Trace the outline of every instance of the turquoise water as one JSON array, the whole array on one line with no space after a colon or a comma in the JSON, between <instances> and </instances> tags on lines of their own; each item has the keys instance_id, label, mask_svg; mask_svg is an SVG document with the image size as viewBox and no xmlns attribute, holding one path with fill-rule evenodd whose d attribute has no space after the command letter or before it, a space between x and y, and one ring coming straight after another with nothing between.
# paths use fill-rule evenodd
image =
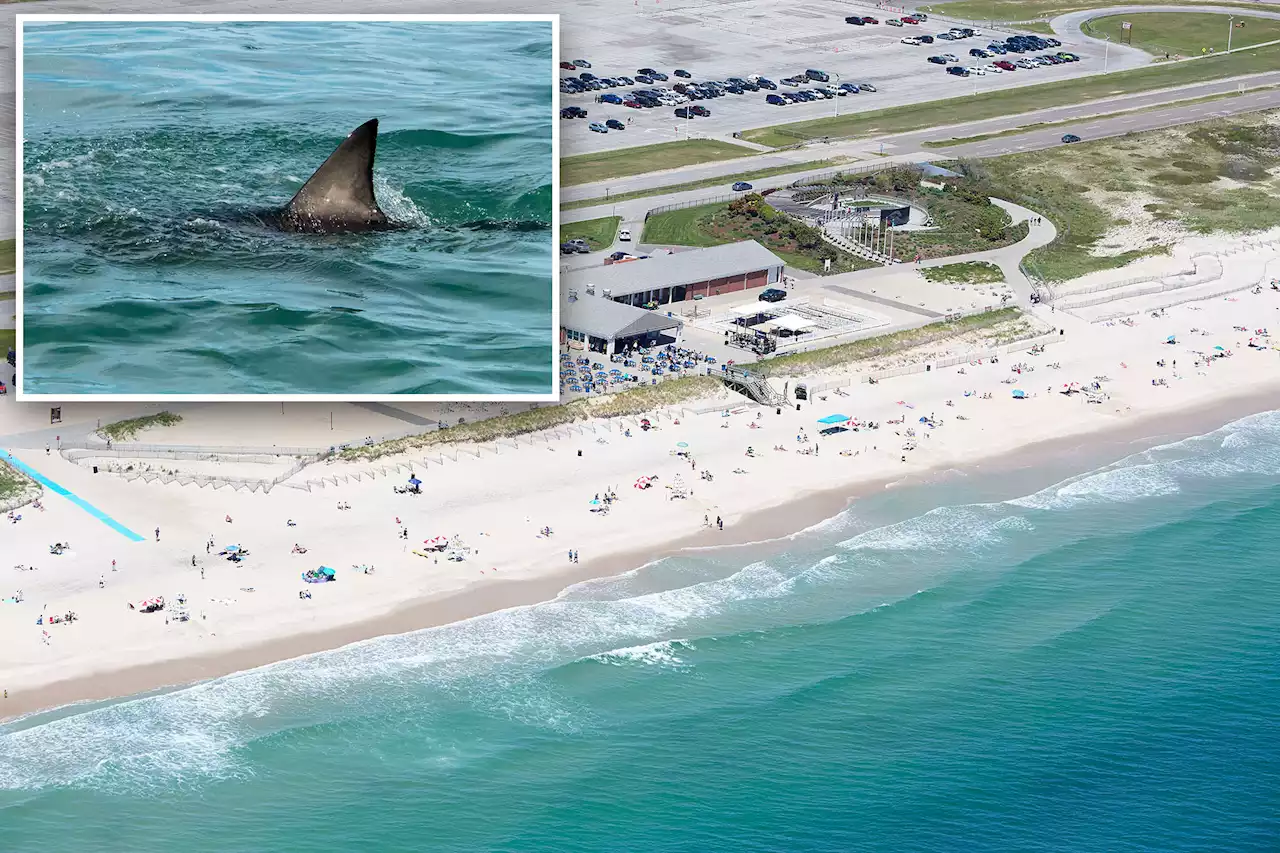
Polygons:
<instances>
[{"instance_id":1,"label":"turquoise water","mask_svg":"<svg viewBox=\"0 0 1280 853\"><path fill-rule=\"evenodd\" d=\"M460 23L156 23L29 24L24 42L24 380L30 393L349 394L547 394L552 389L552 147L551 24L538 22ZM374 187L382 209L406 228L374 233L323 236L282 233L266 225L267 214L284 205L350 131L372 117L380 120Z\"/></svg>"},{"instance_id":2,"label":"turquoise water","mask_svg":"<svg viewBox=\"0 0 1280 853\"><path fill-rule=\"evenodd\" d=\"M541 851L1270 851L1280 837L1280 414L1273 411L1004 501L950 501L1002 486L963 481L871 500L768 551L709 551L568 589L558 601L281 664L168 694L28 719L0 733L0 820L6 850ZM931 494L949 503L924 512Z\"/></svg>"}]
</instances>

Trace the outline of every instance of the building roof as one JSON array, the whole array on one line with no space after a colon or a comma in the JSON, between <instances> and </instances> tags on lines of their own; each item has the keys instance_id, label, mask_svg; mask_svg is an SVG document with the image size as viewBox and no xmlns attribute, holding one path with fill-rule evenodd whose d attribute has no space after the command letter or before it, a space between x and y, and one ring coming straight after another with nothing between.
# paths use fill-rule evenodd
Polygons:
<instances>
[{"instance_id":1,"label":"building roof","mask_svg":"<svg viewBox=\"0 0 1280 853\"><path fill-rule=\"evenodd\" d=\"M597 337L611 340L682 327L684 321L675 317L668 317L664 311L653 311L612 301L599 295L592 296L579 293L577 298L570 297L567 289L562 289L560 321L562 327Z\"/></svg>"},{"instance_id":2,"label":"building roof","mask_svg":"<svg viewBox=\"0 0 1280 853\"><path fill-rule=\"evenodd\" d=\"M654 289L689 285L718 278L737 276L784 265L784 261L754 241L750 240L708 248L667 255L659 254L637 261L569 272L562 276L561 287L584 293L587 286L594 286L598 296L605 290L614 298Z\"/></svg>"}]
</instances>

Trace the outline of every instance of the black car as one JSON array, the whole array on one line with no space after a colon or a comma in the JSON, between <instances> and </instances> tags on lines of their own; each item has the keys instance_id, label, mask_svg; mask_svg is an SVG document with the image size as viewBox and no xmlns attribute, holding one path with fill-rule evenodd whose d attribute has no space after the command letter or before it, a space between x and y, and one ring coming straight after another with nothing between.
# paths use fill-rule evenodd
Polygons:
<instances>
[{"instance_id":1,"label":"black car","mask_svg":"<svg viewBox=\"0 0 1280 853\"><path fill-rule=\"evenodd\" d=\"M760 89L775 90L777 89L777 84L766 78L758 78L755 82Z\"/></svg>"},{"instance_id":2,"label":"black car","mask_svg":"<svg viewBox=\"0 0 1280 853\"><path fill-rule=\"evenodd\" d=\"M592 67L591 63L583 59L576 59L571 62L575 67L582 68L590 68Z\"/></svg>"},{"instance_id":3,"label":"black car","mask_svg":"<svg viewBox=\"0 0 1280 853\"><path fill-rule=\"evenodd\" d=\"M947 73L957 76L963 77L967 77L970 73L967 68L960 66L951 66L946 69Z\"/></svg>"},{"instance_id":4,"label":"black car","mask_svg":"<svg viewBox=\"0 0 1280 853\"><path fill-rule=\"evenodd\" d=\"M605 122L607 128L617 130L625 130L625 125L619 119L610 119Z\"/></svg>"},{"instance_id":5,"label":"black car","mask_svg":"<svg viewBox=\"0 0 1280 853\"><path fill-rule=\"evenodd\" d=\"M1062 143L1067 144L1079 142L1082 141L1080 137L1074 134L1066 134L1061 139Z\"/></svg>"},{"instance_id":6,"label":"black car","mask_svg":"<svg viewBox=\"0 0 1280 853\"><path fill-rule=\"evenodd\" d=\"M682 69L676 69L674 72L674 76L682 78L691 79L692 77L691 73L686 70Z\"/></svg>"},{"instance_id":7,"label":"black car","mask_svg":"<svg viewBox=\"0 0 1280 853\"><path fill-rule=\"evenodd\" d=\"M936 55L928 57L927 61L934 64L946 65L947 61L944 57Z\"/></svg>"},{"instance_id":8,"label":"black car","mask_svg":"<svg viewBox=\"0 0 1280 853\"><path fill-rule=\"evenodd\" d=\"M848 24L860 26L864 26L864 22L860 16L849 16L845 18L845 22Z\"/></svg>"},{"instance_id":9,"label":"black car","mask_svg":"<svg viewBox=\"0 0 1280 853\"><path fill-rule=\"evenodd\" d=\"M777 288L768 288L760 293L758 300L773 303L785 300L787 295L785 291Z\"/></svg>"},{"instance_id":10,"label":"black car","mask_svg":"<svg viewBox=\"0 0 1280 853\"><path fill-rule=\"evenodd\" d=\"M929 35L922 35L916 37L921 43L926 44L930 44L934 43L934 37Z\"/></svg>"},{"instance_id":11,"label":"black car","mask_svg":"<svg viewBox=\"0 0 1280 853\"><path fill-rule=\"evenodd\" d=\"M586 118L588 114L586 110L580 107L575 106L571 106L560 109L560 118L566 119Z\"/></svg>"}]
</instances>

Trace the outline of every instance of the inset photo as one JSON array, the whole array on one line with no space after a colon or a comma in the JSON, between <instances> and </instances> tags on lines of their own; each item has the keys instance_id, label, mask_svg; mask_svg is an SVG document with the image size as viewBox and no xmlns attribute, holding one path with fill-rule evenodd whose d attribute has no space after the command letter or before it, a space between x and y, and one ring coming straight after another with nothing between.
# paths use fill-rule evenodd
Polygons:
<instances>
[{"instance_id":1,"label":"inset photo","mask_svg":"<svg viewBox=\"0 0 1280 853\"><path fill-rule=\"evenodd\" d=\"M123 398L137 399L555 399L557 331L557 22L555 16L18 16L18 393L20 399Z\"/></svg>"}]
</instances>

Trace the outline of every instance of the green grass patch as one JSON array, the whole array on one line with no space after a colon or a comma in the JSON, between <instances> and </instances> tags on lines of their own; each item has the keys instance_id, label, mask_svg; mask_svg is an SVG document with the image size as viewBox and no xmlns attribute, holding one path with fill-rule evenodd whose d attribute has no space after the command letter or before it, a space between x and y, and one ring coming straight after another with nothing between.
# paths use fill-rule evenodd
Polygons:
<instances>
[{"instance_id":1,"label":"green grass patch","mask_svg":"<svg viewBox=\"0 0 1280 853\"><path fill-rule=\"evenodd\" d=\"M616 238L621 217L614 216L569 223L565 223L560 226L560 239L562 243L572 239L585 239L592 251L598 251L612 245Z\"/></svg>"},{"instance_id":2,"label":"green grass patch","mask_svg":"<svg viewBox=\"0 0 1280 853\"><path fill-rule=\"evenodd\" d=\"M1142 68L1076 79L1058 81L877 110L745 131L743 136L751 141L777 147L793 144L801 140L827 137L846 138L897 133L1022 113L1091 101L1099 99L1241 75L1271 71L1280 66L1280 44L1184 62L1164 63Z\"/></svg>"},{"instance_id":3,"label":"green grass patch","mask_svg":"<svg viewBox=\"0 0 1280 853\"><path fill-rule=\"evenodd\" d=\"M16 348L16 329L0 329L0 352L7 354L8 350Z\"/></svg>"},{"instance_id":4,"label":"green grass patch","mask_svg":"<svg viewBox=\"0 0 1280 853\"><path fill-rule=\"evenodd\" d=\"M11 301L16 299L16 291L7 291L3 292L0 292L0 301Z\"/></svg>"},{"instance_id":5,"label":"green grass patch","mask_svg":"<svg viewBox=\"0 0 1280 853\"><path fill-rule=\"evenodd\" d=\"M759 194L750 193L732 202L703 205L653 215L646 222L642 242L647 244L707 247L746 240L755 240L781 257L788 266L817 274L834 274L875 267L873 262L841 252L821 238L818 230L772 209ZM829 271L824 263L831 260Z\"/></svg>"},{"instance_id":6,"label":"green grass patch","mask_svg":"<svg viewBox=\"0 0 1280 853\"><path fill-rule=\"evenodd\" d=\"M1226 51L1229 31L1233 49L1280 39L1280 21L1261 18L1236 18L1246 26L1231 29L1227 14L1192 12L1148 12L1102 17L1089 20L1081 26L1084 33L1095 38L1107 38L1118 43L1122 36L1121 23L1127 21L1132 23L1131 37L1133 46L1155 55L1194 56L1210 51Z\"/></svg>"},{"instance_id":7,"label":"green grass patch","mask_svg":"<svg viewBox=\"0 0 1280 853\"><path fill-rule=\"evenodd\" d=\"M1113 5L1097 0L957 0L953 2L938 3L918 7L920 11L937 13L979 22L985 21L1018 22L1017 27L1022 30L1030 20L1050 18L1070 12ZM1255 3L1229 2L1198 3L1193 0L1136 0L1123 5L1203 5L1226 6L1257 10L1259 6Z\"/></svg>"},{"instance_id":8,"label":"green grass patch","mask_svg":"<svg viewBox=\"0 0 1280 853\"><path fill-rule=\"evenodd\" d=\"M9 238L11 239L0 240L0 274L7 274L16 272L16 238Z\"/></svg>"},{"instance_id":9,"label":"green grass patch","mask_svg":"<svg viewBox=\"0 0 1280 853\"><path fill-rule=\"evenodd\" d=\"M156 414L115 422L104 426L97 430L98 434L105 438L115 441L128 440L134 438L143 431L155 427L174 425L182 421L182 416L165 411Z\"/></svg>"},{"instance_id":10,"label":"green grass patch","mask_svg":"<svg viewBox=\"0 0 1280 853\"><path fill-rule=\"evenodd\" d=\"M564 203L560 204L562 210L579 209L649 197L716 186L723 184L727 188L737 181L750 181L779 175L812 170L826 169L846 163L853 162L854 158L842 157L773 167L691 182L665 186Z\"/></svg>"},{"instance_id":11,"label":"green grass patch","mask_svg":"<svg viewBox=\"0 0 1280 853\"><path fill-rule=\"evenodd\" d=\"M966 262L940 266L923 268L920 271L925 279L932 282L961 283L997 283L1005 280L1002 270L994 264L983 262Z\"/></svg>"},{"instance_id":12,"label":"green grass patch","mask_svg":"<svg viewBox=\"0 0 1280 853\"><path fill-rule=\"evenodd\" d=\"M560 186L572 186L691 165L754 155L760 153L753 149L716 140L699 139L664 143L570 156L561 159Z\"/></svg>"},{"instance_id":13,"label":"green grass patch","mask_svg":"<svg viewBox=\"0 0 1280 853\"><path fill-rule=\"evenodd\" d=\"M1139 215L1177 224L1196 234L1245 234L1280 226L1280 182L1268 172L1280 165L1280 128L1268 123L1266 114L1251 114L1034 152L960 163L959 168L993 195L1020 203L1050 218L1059 229L1056 241L1028 255L1029 269L1050 281L1066 280L1099 270L1117 268L1138 259L1170 250L1158 241L1122 251L1106 246L1104 237L1117 223L1112 208L1131 204L1135 193L1149 197Z\"/></svg>"}]
</instances>

